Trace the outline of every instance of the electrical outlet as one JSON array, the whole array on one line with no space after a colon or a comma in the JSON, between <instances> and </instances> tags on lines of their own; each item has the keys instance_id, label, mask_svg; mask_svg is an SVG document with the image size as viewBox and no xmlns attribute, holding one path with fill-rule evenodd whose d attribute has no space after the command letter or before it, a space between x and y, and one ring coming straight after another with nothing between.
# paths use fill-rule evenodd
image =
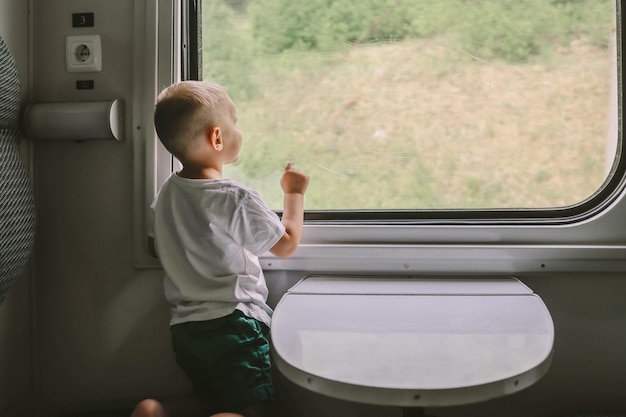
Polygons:
<instances>
[{"instance_id":1,"label":"electrical outlet","mask_svg":"<svg viewBox=\"0 0 626 417\"><path fill-rule=\"evenodd\" d=\"M99 35L79 35L75 36L66 36L66 70L69 72L97 72L101 71L102 63L101 40Z\"/></svg>"}]
</instances>

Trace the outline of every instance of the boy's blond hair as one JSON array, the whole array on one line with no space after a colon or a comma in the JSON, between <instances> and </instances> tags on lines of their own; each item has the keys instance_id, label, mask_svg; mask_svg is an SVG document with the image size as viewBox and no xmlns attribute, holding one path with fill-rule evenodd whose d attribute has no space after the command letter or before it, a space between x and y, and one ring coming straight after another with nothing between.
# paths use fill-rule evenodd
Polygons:
<instances>
[{"instance_id":1,"label":"boy's blond hair","mask_svg":"<svg viewBox=\"0 0 626 417\"><path fill-rule=\"evenodd\" d=\"M224 114L225 108L224 103L229 96L224 88L220 84L198 81L184 81L170 85L158 95L154 118L154 123L158 137L169 152L184 163L185 157L194 144L196 138L206 129L217 126Z\"/></svg>"}]
</instances>

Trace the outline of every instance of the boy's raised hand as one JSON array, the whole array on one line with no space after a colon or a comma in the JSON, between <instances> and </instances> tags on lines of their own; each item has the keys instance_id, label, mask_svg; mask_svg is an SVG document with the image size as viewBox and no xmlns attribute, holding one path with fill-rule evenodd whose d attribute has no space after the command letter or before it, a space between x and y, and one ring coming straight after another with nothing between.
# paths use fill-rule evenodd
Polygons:
<instances>
[{"instance_id":1,"label":"boy's raised hand","mask_svg":"<svg viewBox=\"0 0 626 417\"><path fill-rule=\"evenodd\" d=\"M280 182L284 195L283 212L281 221L285 227L285 232L278 242L269 251L277 256L286 258L292 256L297 249L302 236L304 215L304 206L303 208L304 195L309 182L309 177L296 168L293 168L294 162L289 162L285 168Z\"/></svg>"},{"instance_id":2,"label":"boy's raised hand","mask_svg":"<svg viewBox=\"0 0 626 417\"><path fill-rule=\"evenodd\" d=\"M282 190L286 194L294 193L299 194L304 194L308 186L309 180L309 176L305 175L303 172L298 169L293 167L295 163L290 161L286 166L280 182Z\"/></svg>"}]
</instances>

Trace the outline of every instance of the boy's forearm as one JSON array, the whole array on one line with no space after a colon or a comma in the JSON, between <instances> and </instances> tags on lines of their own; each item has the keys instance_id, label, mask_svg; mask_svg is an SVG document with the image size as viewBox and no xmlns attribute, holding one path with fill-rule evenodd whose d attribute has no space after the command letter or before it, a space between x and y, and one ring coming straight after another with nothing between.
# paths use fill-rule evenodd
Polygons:
<instances>
[{"instance_id":1,"label":"boy's forearm","mask_svg":"<svg viewBox=\"0 0 626 417\"><path fill-rule=\"evenodd\" d=\"M302 235L303 221L303 194L295 193L285 193L284 198L283 213L281 221L285 228L285 232L279 241L269 251L277 256L286 258L292 256L297 249Z\"/></svg>"},{"instance_id":2,"label":"boy's forearm","mask_svg":"<svg viewBox=\"0 0 626 417\"><path fill-rule=\"evenodd\" d=\"M302 233L304 216L304 195L299 193L285 193L284 198L282 222L286 229L286 233L290 236L292 243L295 247L293 248L294 252L300 241Z\"/></svg>"}]
</instances>

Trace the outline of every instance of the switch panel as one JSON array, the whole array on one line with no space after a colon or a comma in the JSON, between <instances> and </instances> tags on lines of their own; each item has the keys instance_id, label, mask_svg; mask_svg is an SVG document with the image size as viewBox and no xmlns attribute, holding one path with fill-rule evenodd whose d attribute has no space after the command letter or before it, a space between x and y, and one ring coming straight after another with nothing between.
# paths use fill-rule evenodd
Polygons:
<instances>
[{"instance_id":1,"label":"switch panel","mask_svg":"<svg viewBox=\"0 0 626 417\"><path fill-rule=\"evenodd\" d=\"M100 35L80 35L76 36L66 36L66 70L69 72L97 72L101 71L102 63L102 55Z\"/></svg>"}]
</instances>

